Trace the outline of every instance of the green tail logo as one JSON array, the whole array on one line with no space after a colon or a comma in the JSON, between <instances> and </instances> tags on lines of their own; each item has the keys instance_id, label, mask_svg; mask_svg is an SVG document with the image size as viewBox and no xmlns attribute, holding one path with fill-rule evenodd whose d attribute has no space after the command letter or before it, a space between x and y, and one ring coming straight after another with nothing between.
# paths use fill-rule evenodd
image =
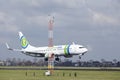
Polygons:
<instances>
[{"instance_id":1,"label":"green tail logo","mask_svg":"<svg viewBox=\"0 0 120 80\"><path fill-rule=\"evenodd\" d=\"M21 38L21 44L22 48L25 48L23 49L27 48L28 44L29 44L27 40L23 35Z\"/></svg>"}]
</instances>

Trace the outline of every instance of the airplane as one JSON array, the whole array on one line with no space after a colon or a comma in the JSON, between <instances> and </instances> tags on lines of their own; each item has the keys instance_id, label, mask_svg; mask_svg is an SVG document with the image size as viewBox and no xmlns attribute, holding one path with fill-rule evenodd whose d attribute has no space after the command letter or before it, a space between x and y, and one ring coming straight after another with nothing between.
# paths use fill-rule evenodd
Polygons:
<instances>
[{"instance_id":1,"label":"airplane","mask_svg":"<svg viewBox=\"0 0 120 80\"><path fill-rule=\"evenodd\" d=\"M34 57L44 57L44 60L47 61L48 61L48 58L54 55L55 56L55 60L57 61L61 60L59 58L60 56L64 56L66 58L70 58L75 55L79 55L79 58L81 58L81 56L85 54L88 50L88 49L81 45L76 44L73 42L72 44L68 45L59 45L51 47L46 46L44 47L37 47L31 46L26 38L21 31L20 33L19 31L19 37L22 49L14 49L10 47L9 46L6 42L6 46L8 50L9 50L21 52L27 55Z\"/></svg>"}]
</instances>

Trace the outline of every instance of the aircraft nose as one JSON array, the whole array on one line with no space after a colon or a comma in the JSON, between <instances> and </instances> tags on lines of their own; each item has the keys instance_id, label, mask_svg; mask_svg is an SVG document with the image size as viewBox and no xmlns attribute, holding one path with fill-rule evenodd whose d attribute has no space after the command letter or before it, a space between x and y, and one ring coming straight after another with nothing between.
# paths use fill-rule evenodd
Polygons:
<instances>
[{"instance_id":1,"label":"aircraft nose","mask_svg":"<svg viewBox=\"0 0 120 80\"><path fill-rule=\"evenodd\" d=\"M88 52L88 49L86 48L84 48L84 53Z\"/></svg>"}]
</instances>

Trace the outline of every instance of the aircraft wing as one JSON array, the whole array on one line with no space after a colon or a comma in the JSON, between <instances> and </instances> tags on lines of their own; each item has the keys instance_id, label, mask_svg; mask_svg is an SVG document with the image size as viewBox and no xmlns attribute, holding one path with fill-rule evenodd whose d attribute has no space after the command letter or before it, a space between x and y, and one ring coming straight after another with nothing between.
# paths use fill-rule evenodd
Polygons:
<instances>
[{"instance_id":1,"label":"aircraft wing","mask_svg":"<svg viewBox=\"0 0 120 80\"><path fill-rule=\"evenodd\" d=\"M22 54L23 53L30 56L35 57L44 57L46 55L42 53L29 52L28 51L24 52L22 50Z\"/></svg>"}]
</instances>

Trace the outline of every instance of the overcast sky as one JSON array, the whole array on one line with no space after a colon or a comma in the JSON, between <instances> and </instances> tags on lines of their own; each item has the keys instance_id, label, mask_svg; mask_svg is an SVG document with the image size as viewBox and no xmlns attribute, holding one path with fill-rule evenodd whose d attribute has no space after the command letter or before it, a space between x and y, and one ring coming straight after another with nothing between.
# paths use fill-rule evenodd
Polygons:
<instances>
[{"instance_id":1,"label":"overcast sky","mask_svg":"<svg viewBox=\"0 0 120 80\"><path fill-rule=\"evenodd\" d=\"M18 31L22 31L32 45L37 46L47 46L48 44L48 16L49 14L54 16L55 17L54 30L54 45L65 44L72 44L72 42L83 45L89 49L88 53L85 54L82 58L82 60L92 60L90 59L97 60L105 59L107 60L111 60L115 59L120 60L120 0L0 0L0 59L13 58L13 57L17 58L26 59L33 59L33 58L20 53L21 52L15 52L9 51L6 49L5 42L8 42L9 45L14 48L21 48L18 36ZM71 58L75 60L76 57Z\"/></svg>"}]
</instances>

